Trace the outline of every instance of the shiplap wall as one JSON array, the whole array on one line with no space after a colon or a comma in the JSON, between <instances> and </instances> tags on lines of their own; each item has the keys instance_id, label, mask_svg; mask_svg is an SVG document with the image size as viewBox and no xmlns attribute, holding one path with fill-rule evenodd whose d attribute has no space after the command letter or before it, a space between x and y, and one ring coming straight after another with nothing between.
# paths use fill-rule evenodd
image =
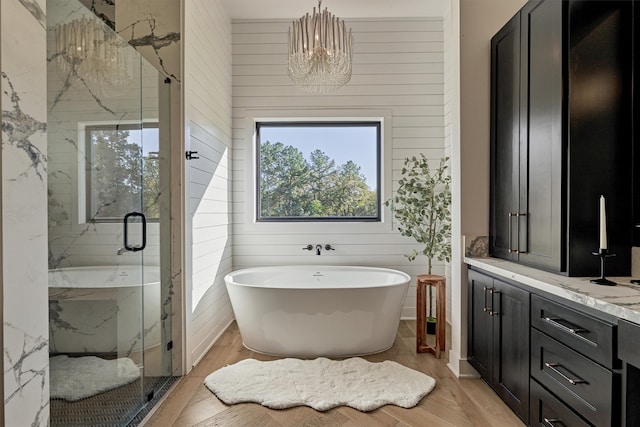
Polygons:
<instances>
[{"instance_id":1,"label":"shiplap wall","mask_svg":"<svg viewBox=\"0 0 640 427\"><path fill-rule=\"evenodd\" d=\"M198 361L233 319L233 315L223 278L232 268L231 249L231 189L230 176L231 146L231 22L219 3L206 0L192 0L184 3L184 94L186 138L186 150L198 151L199 159L186 162L186 235L185 250L187 370Z\"/></svg>"},{"instance_id":2,"label":"shiplap wall","mask_svg":"<svg viewBox=\"0 0 640 427\"><path fill-rule=\"evenodd\" d=\"M444 47L442 18L404 18L364 19L348 20L355 38L353 74L350 83L333 94L324 96L310 95L293 86L287 75L287 32L290 22L282 20L253 20L233 21L233 38L233 262L234 268L269 265L304 264L362 265L388 267L402 270L413 276L426 273L426 259L422 257L410 263L404 255L416 247L412 239L402 237L391 225L387 211L386 223L377 225L354 224L343 227L333 224L293 224L289 227L278 224L254 224L251 219L254 207L246 193L253 190L253 180L247 170L252 167L251 156L247 149L252 115L259 110L263 119L265 110L289 110L292 117L305 117L305 111L322 110L325 115L339 117L348 111L387 110L392 117L392 127L384 144L391 144L390 173L383 177L383 186L396 188L404 158L422 153L433 160L434 167L445 153L444 88ZM403 317L415 317L415 280L412 280L403 311ZM337 250L318 256L301 248L310 243L333 244ZM436 261L433 274L445 274L445 265Z\"/></svg>"}]
</instances>

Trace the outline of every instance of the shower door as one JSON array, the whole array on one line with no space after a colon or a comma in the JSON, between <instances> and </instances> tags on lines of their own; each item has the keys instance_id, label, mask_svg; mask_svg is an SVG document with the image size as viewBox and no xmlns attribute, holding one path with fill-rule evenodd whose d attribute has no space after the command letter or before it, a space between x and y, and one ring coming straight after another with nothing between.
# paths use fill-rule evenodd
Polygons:
<instances>
[{"instance_id":1,"label":"shower door","mask_svg":"<svg viewBox=\"0 0 640 427\"><path fill-rule=\"evenodd\" d=\"M52 392L51 409L51 425L97 425L105 419L113 425L127 425L154 396L171 374L171 355L170 316L164 315L170 305L170 271L161 270L161 264L166 264L170 248L161 246L161 229L168 229L168 179L161 171L168 171L168 127L160 119L168 114L160 108L170 104L160 96L168 93L160 73L105 23L75 0L47 0L48 49L48 144L50 308L50 361L61 356L75 362L95 357L113 363L117 369L108 375L115 381L106 389L75 401L57 397ZM82 372L79 367L75 378L89 384L97 372ZM51 392L59 386L52 375Z\"/></svg>"}]
</instances>

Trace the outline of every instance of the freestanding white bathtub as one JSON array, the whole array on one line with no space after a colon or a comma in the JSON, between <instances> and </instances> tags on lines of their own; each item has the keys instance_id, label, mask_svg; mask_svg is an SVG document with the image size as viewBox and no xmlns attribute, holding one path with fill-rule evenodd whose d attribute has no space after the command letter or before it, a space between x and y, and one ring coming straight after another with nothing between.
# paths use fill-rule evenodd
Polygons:
<instances>
[{"instance_id":1,"label":"freestanding white bathtub","mask_svg":"<svg viewBox=\"0 0 640 427\"><path fill-rule=\"evenodd\" d=\"M399 323L402 308L410 280L410 276L402 272L385 268L337 266L281 266L253 268L235 271L225 277L226 286L245 347L256 352L273 355L295 357L341 357L370 354L384 351L393 345Z\"/></svg>"}]
</instances>

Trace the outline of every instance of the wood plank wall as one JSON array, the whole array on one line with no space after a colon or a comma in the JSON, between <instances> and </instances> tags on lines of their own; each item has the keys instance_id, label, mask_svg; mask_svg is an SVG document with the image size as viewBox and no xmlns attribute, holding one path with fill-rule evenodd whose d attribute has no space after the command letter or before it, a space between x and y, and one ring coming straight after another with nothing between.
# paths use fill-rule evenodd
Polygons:
<instances>
[{"instance_id":1,"label":"wood plank wall","mask_svg":"<svg viewBox=\"0 0 640 427\"><path fill-rule=\"evenodd\" d=\"M384 176L384 185L396 188L404 158L422 153L434 160L434 166L445 153L444 44L443 18L387 18L348 20L355 38L353 76L349 83L334 94L324 96L310 95L293 86L287 75L287 32L290 22L282 20L245 20L233 22L233 269L263 265L324 264L368 265L395 268L414 276L426 272L426 260L423 256L411 264L405 257L415 246L411 239L401 237L389 224L379 227L338 227L327 224L295 225L291 227L271 227L267 224L253 224L251 218L254 207L246 193L253 191L253 180L246 170L253 167L246 148L252 110L289 110L293 116L305 116L305 110L320 110L339 117L345 109L364 111L371 109L391 111L392 120L391 139L384 142L391 145L391 176ZM310 243L333 244L337 250L319 256L300 248ZM415 278L408 292L403 313L404 317L415 317ZM434 273L445 274L445 265L437 262Z\"/></svg>"},{"instance_id":2,"label":"wood plank wall","mask_svg":"<svg viewBox=\"0 0 640 427\"><path fill-rule=\"evenodd\" d=\"M185 263L186 275L187 369L201 358L233 319L233 315L224 282L224 277L232 269L231 246L231 185L230 181L231 137L231 21L219 3L205 0L193 0L185 3L183 43L185 67L184 92L185 102L186 150L198 151L199 159L186 162L186 244Z\"/></svg>"}]
</instances>

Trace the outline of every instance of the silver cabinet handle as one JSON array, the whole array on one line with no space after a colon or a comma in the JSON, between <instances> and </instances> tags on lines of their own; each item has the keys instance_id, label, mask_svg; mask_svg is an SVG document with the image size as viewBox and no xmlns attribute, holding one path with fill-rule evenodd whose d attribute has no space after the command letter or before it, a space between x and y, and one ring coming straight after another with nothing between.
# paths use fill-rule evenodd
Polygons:
<instances>
[{"instance_id":1,"label":"silver cabinet handle","mask_svg":"<svg viewBox=\"0 0 640 427\"><path fill-rule=\"evenodd\" d=\"M483 310L484 312L488 312L490 316L493 316L493 295L494 293L498 293L494 288L490 287L484 286L484 306ZM487 307L487 291L491 296L491 307Z\"/></svg>"},{"instance_id":2,"label":"silver cabinet handle","mask_svg":"<svg viewBox=\"0 0 640 427\"><path fill-rule=\"evenodd\" d=\"M544 317L544 320L553 326L565 332L577 335L583 333L589 332L589 330L579 327L561 318Z\"/></svg>"},{"instance_id":3,"label":"silver cabinet handle","mask_svg":"<svg viewBox=\"0 0 640 427\"><path fill-rule=\"evenodd\" d=\"M493 289L491 291L492 296L491 303L491 311L489 312L490 316L496 316L500 314L498 311L494 311L494 304L493 295L498 294L500 294L500 291L495 291L497 290Z\"/></svg>"},{"instance_id":4,"label":"silver cabinet handle","mask_svg":"<svg viewBox=\"0 0 640 427\"><path fill-rule=\"evenodd\" d=\"M508 253L516 253L518 252L518 248L514 249L512 247L512 220L513 218L518 216L518 213L509 212L508 215L508 244L509 250L508 248Z\"/></svg>"},{"instance_id":5,"label":"silver cabinet handle","mask_svg":"<svg viewBox=\"0 0 640 427\"><path fill-rule=\"evenodd\" d=\"M543 418L544 423L550 427L556 427L561 425L564 426L564 424L560 419L554 418L550 419L545 417L546 418Z\"/></svg>"},{"instance_id":6,"label":"silver cabinet handle","mask_svg":"<svg viewBox=\"0 0 640 427\"><path fill-rule=\"evenodd\" d=\"M586 381L578 378L579 379L574 379L570 378L561 372L558 368L563 367L563 366L557 363L551 363L545 362L545 366L551 370L556 373L562 378L572 385L583 384L581 383L586 383Z\"/></svg>"},{"instance_id":7,"label":"silver cabinet handle","mask_svg":"<svg viewBox=\"0 0 640 427\"><path fill-rule=\"evenodd\" d=\"M528 252L526 250L522 251L520 250L520 246L519 242L520 232L519 233L520 227L520 217L527 217L527 213L522 213L518 212L517 215L517 226L518 238L517 249L516 253L519 254L524 254Z\"/></svg>"},{"instance_id":8,"label":"silver cabinet handle","mask_svg":"<svg viewBox=\"0 0 640 427\"><path fill-rule=\"evenodd\" d=\"M519 242L519 232L520 224L519 217L526 217L527 215L526 213L514 212L509 212L508 215L509 227L508 234L509 246L508 253L523 254L527 251L520 251L518 243L515 249L512 248L512 219L515 217L517 221L516 221L518 237Z\"/></svg>"},{"instance_id":9,"label":"silver cabinet handle","mask_svg":"<svg viewBox=\"0 0 640 427\"><path fill-rule=\"evenodd\" d=\"M487 291L492 288L490 288L486 286L483 287L484 293L483 312L489 312L490 310L487 306Z\"/></svg>"}]
</instances>

